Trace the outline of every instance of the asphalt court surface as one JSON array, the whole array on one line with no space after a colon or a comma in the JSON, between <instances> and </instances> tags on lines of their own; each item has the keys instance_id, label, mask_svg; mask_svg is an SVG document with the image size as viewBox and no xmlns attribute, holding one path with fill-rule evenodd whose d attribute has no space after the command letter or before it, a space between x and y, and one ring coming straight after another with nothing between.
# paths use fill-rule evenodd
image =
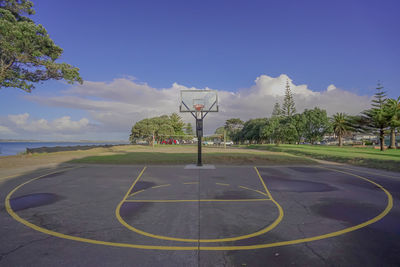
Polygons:
<instances>
[{"instance_id":1,"label":"asphalt court surface","mask_svg":"<svg viewBox=\"0 0 400 267\"><path fill-rule=\"evenodd\" d=\"M398 203L400 195L399 174L353 167L313 166L243 166L239 167L217 166L215 170L188 170L181 166L79 166L70 165L51 170L44 170L11 180L0 187L0 191L4 198L4 206L0 219L2 236L0 265L43 266L65 265L130 266L302 266L398 266L400 262L400 213Z\"/></svg>"}]
</instances>

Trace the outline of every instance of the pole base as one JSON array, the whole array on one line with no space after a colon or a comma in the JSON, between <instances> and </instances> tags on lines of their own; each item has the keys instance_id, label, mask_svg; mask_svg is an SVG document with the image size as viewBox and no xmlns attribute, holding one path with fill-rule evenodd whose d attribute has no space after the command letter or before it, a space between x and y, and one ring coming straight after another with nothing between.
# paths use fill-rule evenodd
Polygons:
<instances>
[{"instance_id":1,"label":"pole base","mask_svg":"<svg viewBox=\"0 0 400 267\"><path fill-rule=\"evenodd\" d=\"M216 169L215 165L205 164L201 166L199 166L195 164L188 164L190 165L185 165L184 169Z\"/></svg>"}]
</instances>

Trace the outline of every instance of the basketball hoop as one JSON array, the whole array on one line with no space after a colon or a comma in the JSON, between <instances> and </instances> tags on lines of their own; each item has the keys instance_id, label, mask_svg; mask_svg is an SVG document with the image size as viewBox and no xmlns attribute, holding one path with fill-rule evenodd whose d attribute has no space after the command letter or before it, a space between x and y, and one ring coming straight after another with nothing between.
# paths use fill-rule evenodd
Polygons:
<instances>
[{"instance_id":1,"label":"basketball hoop","mask_svg":"<svg viewBox=\"0 0 400 267\"><path fill-rule=\"evenodd\" d=\"M210 112L218 112L218 101L217 92L214 90L181 90L181 103L179 107L180 112L190 112L196 121L196 135L198 139L197 143L198 149L197 166L202 166L202 148L203 126L203 120L206 115Z\"/></svg>"},{"instance_id":2,"label":"basketball hoop","mask_svg":"<svg viewBox=\"0 0 400 267\"><path fill-rule=\"evenodd\" d=\"M194 106L195 110L199 112L200 111L204 108L204 105L202 104L195 104Z\"/></svg>"}]
</instances>

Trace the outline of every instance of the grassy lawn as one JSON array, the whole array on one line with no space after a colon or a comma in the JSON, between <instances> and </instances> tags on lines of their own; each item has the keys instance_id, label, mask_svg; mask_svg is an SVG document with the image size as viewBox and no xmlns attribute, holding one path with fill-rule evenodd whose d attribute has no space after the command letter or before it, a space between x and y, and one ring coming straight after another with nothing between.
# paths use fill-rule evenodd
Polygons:
<instances>
[{"instance_id":1,"label":"grassy lawn","mask_svg":"<svg viewBox=\"0 0 400 267\"><path fill-rule=\"evenodd\" d=\"M278 146L272 145L250 145L241 147L246 148L278 152L284 152L300 156L306 156L318 159L339 162L368 167L377 168L395 171L400 171L400 150L386 150L382 152L380 150L368 147L345 147L323 146L301 145L282 145Z\"/></svg>"},{"instance_id":2,"label":"grassy lawn","mask_svg":"<svg viewBox=\"0 0 400 267\"><path fill-rule=\"evenodd\" d=\"M141 148L136 151L107 155L100 155L90 156L78 159L71 160L70 163L84 163L107 164L193 164L197 162L197 147L170 146L164 147L157 147L153 150L151 147L147 148ZM203 164L245 165L259 164L264 165L289 164L311 164L315 163L314 161L286 153L236 149L221 149L205 148L203 151Z\"/></svg>"}]
</instances>

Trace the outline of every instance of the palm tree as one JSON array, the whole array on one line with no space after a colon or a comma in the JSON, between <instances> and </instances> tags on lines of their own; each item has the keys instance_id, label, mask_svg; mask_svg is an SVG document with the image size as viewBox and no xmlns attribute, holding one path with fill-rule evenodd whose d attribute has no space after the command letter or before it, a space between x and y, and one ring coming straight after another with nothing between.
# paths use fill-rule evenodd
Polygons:
<instances>
[{"instance_id":1,"label":"palm tree","mask_svg":"<svg viewBox=\"0 0 400 267\"><path fill-rule=\"evenodd\" d=\"M386 116L387 114L387 119L389 123L390 131L390 144L389 148L391 148L395 149L396 147L396 138L395 129L400 126L400 97L397 98L399 99L388 99L388 100L385 106Z\"/></svg>"},{"instance_id":2,"label":"palm tree","mask_svg":"<svg viewBox=\"0 0 400 267\"><path fill-rule=\"evenodd\" d=\"M332 116L331 121L334 132L338 137L339 144L337 144L341 147L343 145L343 141L342 139L345 134L350 130L349 121L348 123L348 118L347 114L343 113L337 113Z\"/></svg>"}]
</instances>

